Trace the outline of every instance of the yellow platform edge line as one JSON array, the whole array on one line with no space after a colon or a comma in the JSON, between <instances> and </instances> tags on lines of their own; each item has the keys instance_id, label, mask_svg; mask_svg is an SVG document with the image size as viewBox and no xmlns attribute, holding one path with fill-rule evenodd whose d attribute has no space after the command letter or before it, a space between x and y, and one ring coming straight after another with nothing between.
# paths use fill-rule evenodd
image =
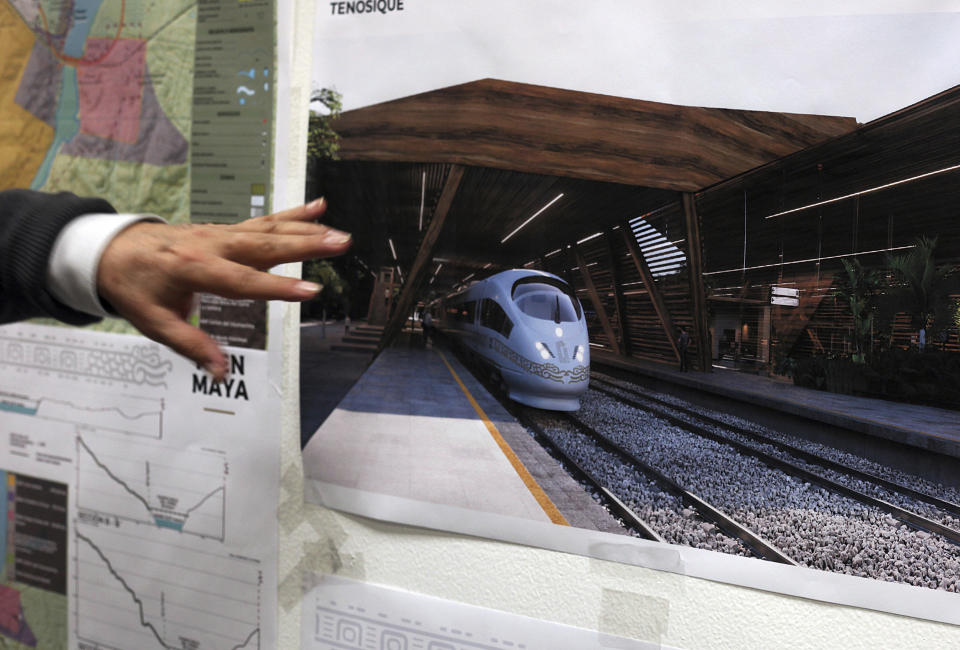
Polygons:
<instances>
[{"instance_id":1,"label":"yellow platform edge line","mask_svg":"<svg viewBox=\"0 0 960 650\"><path fill-rule=\"evenodd\" d=\"M570 526L569 523L513 451L481 407L461 380L455 370L439 350L435 350L450 372L495 441L534 498L554 524Z\"/></svg>"}]
</instances>

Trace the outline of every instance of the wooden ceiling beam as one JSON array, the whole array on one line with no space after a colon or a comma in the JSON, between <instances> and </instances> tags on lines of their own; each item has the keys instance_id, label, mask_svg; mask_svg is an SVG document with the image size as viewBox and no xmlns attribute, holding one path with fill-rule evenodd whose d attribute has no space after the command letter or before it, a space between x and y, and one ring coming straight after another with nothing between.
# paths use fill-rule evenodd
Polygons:
<instances>
[{"instance_id":1,"label":"wooden ceiling beam","mask_svg":"<svg viewBox=\"0 0 960 650\"><path fill-rule=\"evenodd\" d=\"M413 308L421 286L428 273L429 266L433 257L433 253L463 176L464 168L454 164L450 169L434 213L395 306L385 327L377 349L378 354L389 345L401 330Z\"/></svg>"},{"instance_id":2,"label":"wooden ceiling beam","mask_svg":"<svg viewBox=\"0 0 960 650\"><path fill-rule=\"evenodd\" d=\"M577 265L597 314L606 337L612 350L622 355L622 345L618 341L613 330L610 320L582 254L579 246L574 246L573 249Z\"/></svg>"},{"instance_id":3,"label":"wooden ceiling beam","mask_svg":"<svg viewBox=\"0 0 960 650\"><path fill-rule=\"evenodd\" d=\"M696 345L698 365L703 372L712 372L712 342L710 337L705 287L703 277L702 248L699 217L696 208L695 196L690 193L683 193L681 197L687 240L687 254L689 289L692 303L694 338Z\"/></svg>"},{"instance_id":4,"label":"wooden ceiling beam","mask_svg":"<svg viewBox=\"0 0 960 650\"><path fill-rule=\"evenodd\" d=\"M626 317L625 299L623 294L622 279L613 244L614 232L611 228L604 233L604 238L611 276L612 287L615 302L616 316L621 342L621 353L627 356L630 354L630 341L628 335L628 321Z\"/></svg>"}]
</instances>

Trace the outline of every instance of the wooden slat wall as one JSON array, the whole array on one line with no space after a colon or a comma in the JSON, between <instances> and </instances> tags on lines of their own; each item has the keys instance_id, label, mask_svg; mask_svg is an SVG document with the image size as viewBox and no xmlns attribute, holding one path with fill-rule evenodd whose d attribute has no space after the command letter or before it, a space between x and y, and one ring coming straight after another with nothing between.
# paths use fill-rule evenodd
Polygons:
<instances>
[{"instance_id":1,"label":"wooden slat wall","mask_svg":"<svg viewBox=\"0 0 960 650\"><path fill-rule=\"evenodd\" d=\"M777 284L801 289L800 308L773 308L774 345L781 344L793 355L809 355L826 350L842 354L851 318L845 306L833 300L831 286L842 267L840 257L856 253L864 265L875 268L885 267L887 254L883 249L910 246L919 235L938 236L937 258L941 263L960 261L960 220L956 216L960 198L960 169L949 170L960 162L960 86L890 116L871 123L851 134L795 154L700 192L696 197L704 241L705 271L714 296L733 298L745 282L769 299L769 287ZM939 173L833 203L782 216L765 218L778 212L931 173ZM896 340L901 346L909 343L910 335L900 323Z\"/></svg>"},{"instance_id":2,"label":"wooden slat wall","mask_svg":"<svg viewBox=\"0 0 960 650\"><path fill-rule=\"evenodd\" d=\"M803 357L826 354L836 356L845 356L851 354L851 335L853 320L847 303L835 295L835 291L830 291L817 308L803 332L799 336L791 350L791 355L795 357ZM905 349L915 345L916 331L912 328L909 315L902 313L896 315L893 328L893 346ZM950 331L944 346L945 351L960 352L960 338L956 329ZM927 345L932 348L940 349L940 343L931 334L927 340ZM825 349L821 351L815 344L806 329L811 329ZM960 300L960 295L955 295L954 300Z\"/></svg>"},{"instance_id":3,"label":"wooden slat wall","mask_svg":"<svg viewBox=\"0 0 960 650\"><path fill-rule=\"evenodd\" d=\"M622 336L628 336L631 356L641 359L676 364L676 359L644 284L631 259L621 235L609 238L625 298L624 332L613 322L615 335L618 339ZM570 282L587 311L590 341L609 351L617 350L607 337L591 306L587 289L571 256L566 250L562 253L546 257L541 268L557 275ZM607 240L601 237L580 244L580 249L597 290L601 294L604 307L612 317L616 308ZM692 310L685 270L658 278L656 282L676 327L685 326L689 333L693 331ZM685 236L679 204L668 204L666 208L647 216L648 223L681 248L685 245ZM688 353L691 363L695 357L696 349L694 340Z\"/></svg>"}]
</instances>

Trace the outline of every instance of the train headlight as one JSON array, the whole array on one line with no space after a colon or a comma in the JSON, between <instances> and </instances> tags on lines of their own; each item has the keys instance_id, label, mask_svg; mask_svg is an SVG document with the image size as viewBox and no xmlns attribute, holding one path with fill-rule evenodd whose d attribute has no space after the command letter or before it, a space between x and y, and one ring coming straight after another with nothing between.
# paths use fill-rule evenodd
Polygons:
<instances>
[{"instance_id":1,"label":"train headlight","mask_svg":"<svg viewBox=\"0 0 960 650\"><path fill-rule=\"evenodd\" d=\"M538 341L535 345L542 359L546 360L554 356L551 350L543 343Z\"/></svg>"},{"instance_id":2,"label":"train headlight","mask_svg":"<svg viewBox=\"0 0 960 650\"><path fill-rule=\"evenodd\" d=\"M584 359L584 347L579 345L575 347L574 357L576 361L582 363Z\"/></svg>"},{"instance_id":3,"label":"train headlight","mask_svg":"<svg viewBox=\"0 0 960 650\"><path fill-rule=\"evenodd\" d=\"M563 336L563 330L560 326L555 328L555 333L558 338L562 338Z\"/></svg>"}]
</instances>

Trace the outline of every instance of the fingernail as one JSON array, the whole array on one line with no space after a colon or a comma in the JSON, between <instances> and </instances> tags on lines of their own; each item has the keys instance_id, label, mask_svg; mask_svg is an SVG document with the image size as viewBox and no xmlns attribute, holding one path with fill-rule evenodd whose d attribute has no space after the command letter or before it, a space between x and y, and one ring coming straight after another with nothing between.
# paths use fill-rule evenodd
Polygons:
<instances>
[{"instance_id":1,"label":"fingernail","mask_svg":"<svg viewBox=\"0 0 960 650\"><path fill-rule=\"evenodd\" d=\"M324 242L331 245L338 245L343 244L351 240L352 236L351 234L331 228L324 233Z\"/></svg>"},{"instance_id":2,"label":"fingernail","mask_svg":"<svg viewBox=\"0 0 960 650\"><path fill-rule=\"evenodd\" d=\"M300 281L295 286L295 291L304 295L311 296L319 293L322 288L322 285L306 281Z\"/></svg>"},{"instance_id":3,"label":"fingernail","mask_svg":"<svg viewBox=\"0 0 960 650\"><path fill-rule=\"evenodd\" d=\"M323 205L325 201L325 197L321 197L308 204L308 209L313 210L319 209Z\"/></svg>"}]
</instances>

